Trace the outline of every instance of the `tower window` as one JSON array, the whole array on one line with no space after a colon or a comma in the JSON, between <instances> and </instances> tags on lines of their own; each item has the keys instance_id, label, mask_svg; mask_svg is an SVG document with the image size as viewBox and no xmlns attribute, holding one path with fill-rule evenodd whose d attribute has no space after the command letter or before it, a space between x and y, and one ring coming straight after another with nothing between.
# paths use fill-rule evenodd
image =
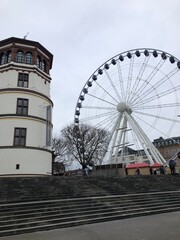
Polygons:
<instances>
[{"instance_id":1,"label":"tower window","mask_svg":"<svg viewBox=\"0 0 180 240\"><path fill-rule=\"evenodd\" d=\"M28 115L28 99L18 98L17 101L17 109L16 113L20 115Z\"/></svg>"},{"instance_id":2,"label":"tower window","mask_svg":"<svg viewBox=\"0 0 180 240\"><path fill-rule=\"evenodd\" d=\"M46 61L44 59L42 62L42 69L45 73L46 71Z\"/></svg>"},{"instance_id":3,"label":"tower window","mask_svg":"<svg viewBox=\"0 0 180 240\"><path fill-rule=\"evenodd\" d=\"M29 79L29 74L23 73L19 73L18 78L18 86L21 87L28 87Z\"/></svg>"},{"instance_id":4,"label":"tower window","mask_svg":"<svg viewBox=\"0 0 180 240\"><path fill-rule=\"evenodd\" d=\"M14 131L14 146L25 146L26 144L26 128L15 128Z\"/></svg>"},{"instance_id":5,"label":"tower window","mask_svg":"<svg viewBox=\"0 0 180 240\"><path fill-rule=\"evenodd\" d=\"M16 170L19 170L20 168L20 164L16 164Z\"/></svg>"},{"instance_id":6,"label":"tower window","mask_svg":"<svg viewBox=\"0 0 180 240\"><path fill-rule=\"evenodd\" d=\"M7 52L6 57L7 59L7 63L11 62L11 59L12 55L10 50L8 51Z\"/></svg>"},{"instance_id":7,"label":"tower window","mask_svg":"<svg viewBox=\"0 0 180 240\"><path fill-rule=\"evenodd\" d=\"M28 64L32 64L32 54L29 52L27 52L25 58L25 63Z\"/></svg>"},{"instance_id":8,"label":"tower window","mask_svg":"<svg viewBox=\"0 0 180 240\"><path fill-rule=\"evenodd\" d=\"M24 55L22 51L18 51L17 53L16 60L18 63L23 63L24 61Z\"/></svg>"},{"instance_id":9,"label":"tower window","mask_svg":"<svg viewBox=\"0 0 180 240\"><path fill-rule=\"evenodd\" d=\"M41 68L41 59L38 55L37 60L37 67L40 68Z\"/></svg>"},{"instance_id":10,"label":"tower window","mask_svg":"<svg viewBox=\"0 0 180 240\"><path fill-rule=\"evenodd\" d=\"M5 64L5 55L6 54L2 53L0 55L0 65Z\"/></svg>"}]
</instances>

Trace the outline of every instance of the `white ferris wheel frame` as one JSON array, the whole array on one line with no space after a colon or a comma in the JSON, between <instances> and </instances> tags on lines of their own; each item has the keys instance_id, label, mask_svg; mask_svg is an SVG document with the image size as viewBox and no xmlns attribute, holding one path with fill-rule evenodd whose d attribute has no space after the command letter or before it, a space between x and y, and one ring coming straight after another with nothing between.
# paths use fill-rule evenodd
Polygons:
<instances>
[{"instance_id":1,"label":"white ferris wheel frame","mask_svg":"<svg viewBox=\"0 0 180 240\"><path fill-rule=\"evenodd\" d=\"M140 48L127 51L117 55L105 62L92 74L83 87L78 99L75 110L74 122L76 126L81 123L80 117L83 107L83 102L87 95L100 101L102 101L102 97L101 96L89 93L89 87L90 89L95 82L107 96L117 103L116 104L112 103L108 100L104 99L103 100L110 107L92 106L86 106L86 108L93 109L93 108L106 109L110 111L115 107L117 112L117 118L111 130L109 141L112 144L109 152L109 161L113 160L116 163L121 147L121 157L123 158L123 148L130 145L130 143L126 141L127 132L132 130L136 136L150 163L151 164L155 163L166 164L166 161L145 133L133 115L133 113L138 113L138 110L134 110L133 106L135 105L140 108L144 103L153 101L157 98L172 94L180 89L180 84L176 85L176 91L174 85L171 86L170 78L180 71L180 60L168 53L157 49L145 48ZM160 56L160 60L150 73L146 79L147 84L151 85L151 80L156 76L161 69L164 63L168 60L169 64L176 67L152 85L149 89L145 90L145 82L140 87L139 83L148 65L150 57L156 58ZM134 63L134 59L140 57L141 55L145 56L143 63L139 70L136 81L132 88L132 83ZM118 91L108 71L111 65L117 65L119 71L118 73L120 89ZM104 73L115 94L111 95L103 85L98 83L98 77ZM121 68L121 61L122 63L126 57L130 62L126 81L127 83L125 88ZM156 95L151 95L151 93L168 81L170 82L168 89L165 89ZM176 101L177 102L159 104L161 108L175 107L179 107L180 103ZM161 119L172 122L172 125L176 123L180 123L180 121L175 119L161 116ZM139 99L139 94L135 95L132 91L133 88L139 92L144 91ZM140 112L143 115L153 117L153 114ZM146 106L146 108L153 109L153 105L151 106ZM127 123L132 127L129 130ZM98 117L104 117L101 113ZM96 118L91 115L91 119ZM149 93L150 97L146 98ZM154 109L158 106L154 105ZM133 94L126 94L130 92ZM154 117L158 117L154 115Z\"/></svg>"}]
</instances>

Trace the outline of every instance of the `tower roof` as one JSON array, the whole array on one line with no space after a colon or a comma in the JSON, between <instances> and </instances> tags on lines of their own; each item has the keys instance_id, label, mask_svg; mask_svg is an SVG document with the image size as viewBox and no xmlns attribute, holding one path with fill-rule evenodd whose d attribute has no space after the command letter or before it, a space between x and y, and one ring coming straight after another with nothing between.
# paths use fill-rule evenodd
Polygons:
<instances>
[{"instance_id":1,"label":"tower roof","mask_svg":"<svg viewBox=\"0 0 180 240\"><path fill-rule=\"evenodd\" d=\"M38 48L40 50L50 58L51 66L52 68L53 54L48 51L45 47L38 42L26 39L13 37L11 37L0 41L0 47L2 47L9 44L14 43L22 44L25 45L29 45L34 46Z\"/></svg>"}]
</instances>

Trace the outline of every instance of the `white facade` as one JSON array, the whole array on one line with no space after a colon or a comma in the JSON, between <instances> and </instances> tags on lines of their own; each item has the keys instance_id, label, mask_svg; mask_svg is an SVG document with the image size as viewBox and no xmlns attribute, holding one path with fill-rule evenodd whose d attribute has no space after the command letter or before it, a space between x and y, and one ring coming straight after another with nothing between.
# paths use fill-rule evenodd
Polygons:
<instances>
[{"instance_id":1,"label":"white facade","mask_svg":"<svg viewBox=\"0 0 180 240\"><path fill-rule=\"evenodd\" d=\"M48 71L51 69L53 56L43 46L36 42L23 39L14 38L11 38L0 41L0 137L0 175L52 175L52 160L51 137L52 128L51 115L53 104L50 98L50 87L51 79Z\"/></svg>"},{"instance_id":2,"label":"white facade","mask_svg":"<svg viewBox=\"0 0 180 240\"><path fill-rule=\"evenodd\" d=\"M114 161L114 157L113 159L112 157L111 164L120 164L122 163L127 165L128 164L136 163L149 162L149 161L146 155L138 155L132 154L134 155L127 155L123 156L123 160L121 156L118 156L116 159L116 161Z\"/></svg>"}]
</instances>

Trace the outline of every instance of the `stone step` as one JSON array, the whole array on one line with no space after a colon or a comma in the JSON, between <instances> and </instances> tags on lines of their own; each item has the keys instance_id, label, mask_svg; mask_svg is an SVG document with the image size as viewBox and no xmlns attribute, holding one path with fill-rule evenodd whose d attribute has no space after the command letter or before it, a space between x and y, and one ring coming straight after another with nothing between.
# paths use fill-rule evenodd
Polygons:
<instances>
[{"instance_id":1,"label":"stone step","mask_svg":"<svg viewBox=\"0 0 180 240\"><path fill-rule=\"evenodd\" d=\"M67 209L69 205L71 207L76 207L76 205L81 204L81 207L86 206L95 206L93 205L98 204L100 205L109 202L116 202L116 200L119 204L119 201L123 202L123 203L136 201L147 201L151 200L152 201L155 199L161 199L165 200L173 197L173 200L179 198L180 196L180 191L176 191L174 192L166 192L143 194L138 194L120 195L112 196L96 197L84 198L72 199L54 200L48 201L50 200L44 201L37 201L21 203L14 203L0 204L0 210L1 212L6 211L4 212L13 211L22 211L23 209L28 210L28 208L32 209L33 208L36 212L36 209L40 207L42 208L44 206L49 208L55 206L55 207L59 206L62 209ZM174 197L174 193L176 194Z\"/></svg>"},{"instance_id":2,"label":"stone step","mask_svg":"<svg viewBox=\"0 0 180 240\"><path fill-rule=\"evenodd\" d=\"M143 204L144 205L135 203L130 205L121 206L123 205L119 204L118 204L106 207L106 206L101 207L97 206L92 208L87 207L83 209L79 208L73 209L68 210L70 211L50 211L46 212L42 211L36 212L32 212L27 214L21 213L17 215L15 215L0 217L0 225L3 226L3 225L15 222L16 224L22 222L32 220L36 220L40 219L40 220L57 217L59 218L63 218L64 216L69 217L77 216L82 215L87 213L95 213L97 214L102 212L118 212L123 211L124 213L128 211L134 211L137 209L142 209L149 208L147 209L156 208L160 208L159 205L160 203L162 208L166 207L173 206L175 207L180 206L180 202L179 200L177 201L171 201L163 202L163 204L160 202L154 202Z\"/></svg>"},{"instance_id":3,"label":"stone step","mask_svg":"<svg viewBox=\"0 0 180 240\"><path fill-rule=\"evenodd\" d=\"M135 213L139 211L149 211L158 210L162 209L169 208L169 203L168 205L154 206L152 205L148 207L137 206L136 208L127 209L125 210L123 209L112 211L112 209L108 209L101 211L97 209L97 211L92 213L86 212L78 212L74 214L65 215L59 214L57 214L49 216L41 216L34 218L35 217L32 218L16 219L13 221L8 222L8 224L3 224L2 226L2 221L0 227L0 231L3 230L11 229L16 228L16 227L21 228L29 226L41 225L49 223L58 223L70 221L78 221L82 219L90 219L96 217L96 218L104 216L105 217L114 216L118 215L123 214L123 215L128 213L131 212ZM180 209L180 203L178 204L171 204L171 208L175 209L179 207Z\"/></svg>"},{"instance_id":4,"label":"stone step","mask_svg":"<svg viewBox=\"0 0 180 240\"><path fill-rule=\"evenodd\" d=\"M172 176L168 175L164 176L147 176L107 177L79 177L75 176L69 177L40 177L34 178L30 177L20 178L0 178L0 236L10 235L36 231L47 230L63 227L67 227L79 225L120 219L180 210L180 176Z\"/></svg>"},{"instance_id":5,"label":"stone step","mask_svg":"<svg viewBox=\"0 0 180 240\"><path fill-rule=\"evenodd\" d=\"M0 232L0 236L4 236L11 235L26 233L38 231L49 230L60 228L69 227L85 224L97 223L100 222L116 220L134 217L163 213L175 211L179 211L180 207L175 207L177 208L171 207L172 208L165 208L150 210L143 210L136 212L132 212L120 214L112 215L101 215L97 217L95 216L91 218L82 218L77 221L77 220L74 221L58 222L57 221L48 223L47 221L43 226L42 224L38 225L35 223L34 225L28 226L24 226L24 227L20 229L18 225L18 227L10 228L6 230L1 230Z\"/></svg>"},{"instance_id":6,"label":"stone step","mask_svg":"<svg viewBox=\"0 0 180 240\"><path fill-rule=\"evenodd\" d=\"M19 214L13 214L13 208L12 211L12 217L5 219L2 218L1 211L0 212L1 219L0 220L0 236L2 236L14 234L34 231L44 229L44 226L50 226L47 230L66 226L72 226L80 224L85 224L94 222L114 220L115 219L121 219L127 217L131 217L136 216L140 213L145 215L146 214L151 214L164 212L168 211L175 211L180 209L180 203L179 192L163 192L165 193L137 194L133 194L122 196L110 196L93 198L81 199L75 199L56 201L52 202L58 204L60 203L67 204L64 208L59 210L60 212L53 211L51 212L47 211L47 206L45 205L44 213L42 208L38 213L38 208L35 210L37 214L33 215L34 207L36 202L30 203L32 208L32 213L27 215L21 215L25 209L19 210ZM83 204L84 201L88 201L91 199L94 205L88 206L88 204L84 205ZM13 204L16 206L20 207L22 205L28 207L28 203L20 204L22 203ZM38 206L44 202L37 202ZM7 204L7 206L12 207L12 204ZM45 201L45 203L49 203L49 201ZM67 207L69 203L69 207L67 210ZM53 208L55 207L53 204Z\"/></svg>"}]
</instances>

